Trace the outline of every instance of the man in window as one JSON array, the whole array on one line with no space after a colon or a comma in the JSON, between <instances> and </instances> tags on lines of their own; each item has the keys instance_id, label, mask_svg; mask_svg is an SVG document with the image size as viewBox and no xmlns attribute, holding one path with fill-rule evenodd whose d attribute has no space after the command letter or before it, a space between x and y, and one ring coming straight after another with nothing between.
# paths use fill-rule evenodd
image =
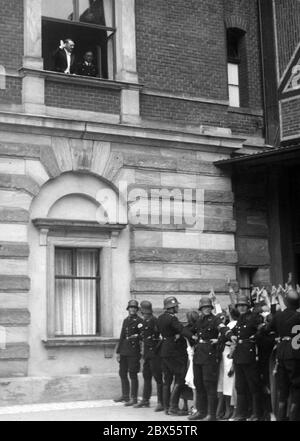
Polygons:
<instances>
[{"instance_id":1,"label":"man in window","mask_svg":"<svg viewBox=\"0 0 300 441\"><path fill-rule=\"evenodd\" d=\"M95 64L94 63L94 57L93 52L89 51L87 52L86 52L83 58L83 60L78 66L76 71L77 75L95 77L97 76L97 68Z\"/></svg>"},{"instance_id":2,"label":"man in window","mask_svg":"<svg viewBox=\"0 0 300 441\"><path fill-rule=\"evenodd\" d=\"M75 45L74 41L69 38L65 40L60 42L59 48L55 51L54 56L54 61L55 71L67 74L74 74L76 65L75 62L75 56L73 52Z\"/></svg>"}]
</instances>

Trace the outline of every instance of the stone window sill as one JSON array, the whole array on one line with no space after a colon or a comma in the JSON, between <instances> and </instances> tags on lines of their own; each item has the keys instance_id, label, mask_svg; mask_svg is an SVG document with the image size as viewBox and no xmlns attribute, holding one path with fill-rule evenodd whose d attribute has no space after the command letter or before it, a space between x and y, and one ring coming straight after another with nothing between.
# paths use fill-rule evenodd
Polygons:
<instances>
[{"instance_id":1,"label":"stone window sill","mask_svg":"<svg viewBox=\"0 0 300 441\"><path fill-rule=\"evenodd\" d=\"M114 338L104 337L56 337L52 338L48 338L47 340L41 340L46 348L65 347L72 347L85 346L83 347L92 346L105 347L109 346L113 347L118 343L118 339Z\"/></svg>"},{"instance_id":2,"label":"stone window sill","mask_svg":"<svg viewBox=\"0 0 300 441\"><path fill-rule=\"evenodd\" d=\"M65 83L84 86L91 86L101 88L116 90L128 89L135 90L140 90L142 87L142 85L138 83L132 83L112 80L100 78L72 75L51 71L42 70L25 68L22 68L19 70L21 77L25 77L29 75L35 76L56 82L61 83Z\"/></svg>"},{"instance_id":3,"label":"stone window sill","mask_svg":"<svg viewBox=\"0 0 300 441\"><path fill-rule=\"evenodd\" d=\"M263 111L260 109L254 109L246 107L230 107L229 105L228 110L228 112L235 113L244 114L253 116L262 117L263 115Z\"/></svg>"}]
</instances>

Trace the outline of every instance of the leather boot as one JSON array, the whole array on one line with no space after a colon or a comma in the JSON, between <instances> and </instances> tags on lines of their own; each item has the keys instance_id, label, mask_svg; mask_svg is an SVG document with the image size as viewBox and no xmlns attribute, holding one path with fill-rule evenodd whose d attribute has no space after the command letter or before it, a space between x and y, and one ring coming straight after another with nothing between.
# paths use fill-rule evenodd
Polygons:
<instances>
[{"instance_id":1,"label":"leather boot","mask_svg":"<svg viewBox=\"0 0 300 441\"><path fill-rule=\"evenodd\" d=\"M163 384L163 401L164 409L166 413L167 414L168 414L170 402L170 385L168 384Z\"/></svg>"},{"instance_id":2,"label":"leather boot","mask_svg":"<svg viewBox=\"0 0 300 441\"><path fill-rule=\"evenodd\" d=\"M279 402L278 404L277 421L288 421L287 414L287 402L283 401L285 402Z\"/></svg>"},{"instance_id":3,"label":"leather boot","mask_svg":"<svg viewBox=\"0 0 300 441\"><path fill-rule=\"evenodd\" d=\"M237 396L237 400L236 415L234 419L234 421L246 421L247 417L247 398L245 395L239 394Z\"/></svg>"},{"instance_id":4,"label":"leather boot","mask_svg":"<svg viewBox=\"0 0 300 441\"><path fill-rule=\"evenodd\" d=\"M225 413L222 419L225 420L229 420L231 417L233 413L233 406L230 405L231 400L231 396L224 395L225 405Z\"/></svg>"},{"instance_id":5,"label":"leather boot","mask_svg":"<svg viewBox=\"0 0 300 441\"><path fill-rule=\"evenodd\" d=\"M143 399L132 407L137 408L141 408L150 407L150 403L149 400Z\"/></svg>"},{"instance_id":6,"label":"leather boot","mask_svg":"<svg viewBox=\"0 0 300 441\"><path fill-rule=\"evenodd\" d=\"M289 421L300 421L300 407L298 403L293 403L295 402L291 403L289 414Z\"/></svg>"},{"instance_id":7,"label":"leather boot","mask_svg":"<svg viewBox=\"0 0 300 441\"><path fill-rule=\"evenodd\" d=\"M138 388L139 384L137 376L136 378L131 378L131 398L137 401L138 393Z\"/></svg>"},{"instance_id":8,"label":"leather boot","mask_svg":"<svg viewBox=\"0 0 300 441\"><path fill-rule=\"evenodd\" d=\"M222 418L224 415L224 407L225 401L223 393L218 393L218 402L216 415L217 419L222 419Z\"/></svg>"},{"instance_id":9,"label":"leather boot","mask_svg":"<svg viewBox=\"0 0 300 441\"><path fill-rule=\"evenodd\" d=\"M179 407L178 407L180 396L181 389L181 385L177 384L175 384L171 393L170 400L170 402L169 415L174 416L178 416Z\"/></svg>"},{"instance_id":10,"label":"leather boot","mask_svg":"<svg viewBox=\"0 0 300 441\"><path fill-rule=\"evenodd\" d=\"M262 418L262 413L260 403L260 394L257 393L252 396L252 414L248 420L249 421L260 421Z\"/></svg>"},{"instance_id":11,"label":"leather boot","mask_svg":"<svg viewBox=\"0 0 300 441\"><path fill-rule=\"evenodd\" d=\"M121 385L122 393L121 397L118 398L113 401L115 402L128 402L129 400L129 388L130 390L129 382L127 378L122 378L121 381Z\"/></svg>"},{"instance_id":12,"label":"leather boot","mask_svg":"<svg viewBox=\"0 0 300 441\"><path fill-rule=\"evenodd\" d=\"M208 395L208 412L207 416L203 419L200 421L216 421L216 417L217 401L217 396L215 395Z\"/></svg>"},{"instance_id":13,"label":"leather boot","mask_svg":"<svg viewBox=\"0 0 300 441\"><path fill-rule=\"evenodd\" d=\"M129 401L124 404L125 407L132 406L136 405L137 403L137 398L131 398Z\"/></svg>"},{"instance_id":14,"label":"leather boot","mask_svg":"<svg viewBox=\"0 0 300 441\"><path fill-rule=\"evenodd\" d=\"M163 401L163 384L161 383L157 383L157 405L154 411L157 412L163 411L164 410Z\"/></svg>"}]
</instances>

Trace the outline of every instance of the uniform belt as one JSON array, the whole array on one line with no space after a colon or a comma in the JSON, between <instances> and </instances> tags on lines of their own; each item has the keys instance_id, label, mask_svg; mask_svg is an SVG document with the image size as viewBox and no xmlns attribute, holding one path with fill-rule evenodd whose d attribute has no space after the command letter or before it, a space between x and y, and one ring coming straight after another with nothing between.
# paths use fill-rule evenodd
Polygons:
<instances>
[{"instance_id":1,"label":"uniform belt","mask_svg":"<svg viewBox=\"0 0 300 441\"><path fill-rule=\"evenodd\" d=\"M210 342L212 341L208 340L199 339L198 342L199 343L203 344L206 343L212 343Z\"/></svg>"},{"instance_id":2,"label":"uniform belt","mask_svg":"<svg viewBox=\"0 0 300 441\"><path fill-rule=\"evenodd\" d=\"M282 341L290 341L292 338L289 336L283 336L285 337L280 337L279 339L280 343Z\"/></svg>"},{"instance_id":3,"label":"uniform belt","mask_svg":"<svg viewBox=\"0 0 300 441\"><path fill-rule=\"evenodd\" d=\"M255 341L254 340L247 338L249 339L241 339L237 340L237 343L242 344L240 343L246 342L253 343L254 345Z\"/></svg>"}]
</instances>

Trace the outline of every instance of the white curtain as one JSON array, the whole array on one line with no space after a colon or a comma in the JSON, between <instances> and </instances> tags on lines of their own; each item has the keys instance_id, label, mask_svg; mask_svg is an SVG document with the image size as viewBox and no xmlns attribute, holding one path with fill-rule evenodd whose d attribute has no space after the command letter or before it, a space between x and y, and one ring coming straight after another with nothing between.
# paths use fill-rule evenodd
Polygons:
<instances>
[{"instance_id":1,"label":"white curtain","mask_svg":"<svg viewBox=\"0 0 300 441\"><path fill-rule=\"evenodd\" d=\"M56 335L96 335L96 280L68 280L58 279L56 282ZM87 250L77 250L76 269L77 276L94 277L97 275L97 251ZM57 250L55 266L56 268L56 275L71 275L72 269L72 253L68 250Z\"/></svg>"},{"instance_id":2,"label":"white curtain","mask_svg":"<svg viewBox=\"0 0 300 441\"><path fill-rule=\"evenodd\" d=\"M55 279L55 291L56 295L55 298L56 320L56 335L72 335L72 308L73 304L72 281L71 279ZM55 275L60 276L64 276L68 275L71 276L72 272L72 254L70 250L61 250L57 249L55 257Z\"/></svg>"},{"instance_id":3,"label":"white curtain","mask_svg":"<svg viewBox=\"0 0 300 441\"><path fill-rule=\"evenodd\" d=\"M89 335L96 334L96 280L76 280L74 286L74 299L73 320L74 326L73 333L76 335ZM97 257L95 252L87 250L77 250L77 276L94 277L96 276Z\"/></svg>"}]
</instances>

